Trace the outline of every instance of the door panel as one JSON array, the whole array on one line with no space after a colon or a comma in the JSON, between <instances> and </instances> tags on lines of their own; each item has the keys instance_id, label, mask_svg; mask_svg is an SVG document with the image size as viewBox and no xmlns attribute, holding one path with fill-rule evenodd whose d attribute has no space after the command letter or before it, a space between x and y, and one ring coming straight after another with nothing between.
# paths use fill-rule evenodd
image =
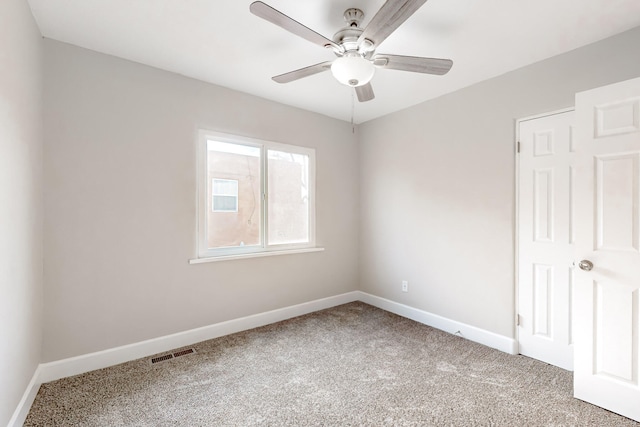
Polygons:
<instances>
[{"instance_id":1,"label":"door panel","mask_svg":"<svg viewBox=\"0 0 640 427\"><path fill-rule=\"evenodd\" d=\"M633 353L635 341L632 325L628 320L633 318L633 302L635 298L636 290L628 286L617 286L607 281L594 283L596 299L594 303L596 324L594 340L596 345L595 352L595 370L598 375L603 375L637 385L637 378L635 366L637 365L637 355ZM608 333L616 330L615 334Z\"/></svg>"},{"instance_id":2,"label":"door panel","mask_svg":"<svg viewBox=\"0 0 640 427\"><path fill-rule=\"evenodd\" d=\"M572 187L575 180L572 178L574 157L572 151L574 112L570 111L521 122L519 126L520 146L518 188L519 199L518 206L518 310L520 322L518 329L519 353L570 370L572 366L571 297L574 228Z\"/></svg>"},{"instance_id":3,"label":"door panel","mask_svg":"<svg viewBox=\"0 0 640 427\"><path fill-rule=\"evenodd\" d=\"M580 214L576 216L576 256L593 262L593 269L589 271L577 270L575 289L575 351L574 396L640 421L639 352L639 330L640 257L639 244L640 219L638 214L640 198L640 78L576 94L576 137L577 141L576 198L576 209Z\"/></svg>"},{"instance_id":4,"label":"door panel","mask_svg":"<svg viewBox=\"0 0 640 427\"><path fill-rule=\"evenodd\" d=\"M549 265L534 264L534 268L533 291L534 295L532 312L533 318L534 335L551 339L553 338L552 328L553 326L553 303L552 299L553 291L553 282L554 270L553 266Z\"/></svg>"},{"instance_id":5,"label":"door panel","mask_svg":"<svg viewBox=\"0 0 640 427\"><path fill-rule=\"evenodd\" d=\"M553 169L535 169L534 174L534 242L553 242L553 201L554 197L553 176Z\"/></svg>"},{"instance_id":6,"label":"door panel","mask_svg":"<svg viewBox=\"0 0 640 427\"><path fill-rule=\"evenodd\" d=\"M637 188L638 176L638 152L620 155L606 156L596 156L596 178L595 188L596 196L596 236L597 240L596 249L601 250L638 250L638 197Z\"/></svg>"}]
</instances>

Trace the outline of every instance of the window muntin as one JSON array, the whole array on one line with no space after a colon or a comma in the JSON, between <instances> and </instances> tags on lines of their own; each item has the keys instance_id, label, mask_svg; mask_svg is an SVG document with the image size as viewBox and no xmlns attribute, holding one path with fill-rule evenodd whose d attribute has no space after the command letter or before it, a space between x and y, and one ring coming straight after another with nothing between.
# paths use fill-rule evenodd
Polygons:
<instances>
[{"instance_id":1,"label":"window muntin","mask_svg":"<svg viewBox=\"0 0 640 427\"><path fill-rule=\"evenodd\" d=\"M315 150L307 148L245 138L201 130L199 139L198 204L198 257L203 258L248 253L315 247Z\"/></svg>"}]
</instances>

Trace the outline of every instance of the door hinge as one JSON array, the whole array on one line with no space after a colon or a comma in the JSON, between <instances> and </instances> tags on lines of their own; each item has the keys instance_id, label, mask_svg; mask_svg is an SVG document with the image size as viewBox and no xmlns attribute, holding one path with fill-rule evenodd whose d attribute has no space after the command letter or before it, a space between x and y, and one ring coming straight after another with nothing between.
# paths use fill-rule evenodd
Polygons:
<instances>
[{"instance_id":1,"label":"door hinge","mask_svg":"<svg viewBox=\"0 0 640 427\"><path fill-rule=\"evenodd\" d=\"M516 147L516 151L519 155L521 149L521 145L520 141L517 141Z\"/></svg>"},{"instance_id":2,"label":"door hinge","mask_svg":"<svg viewBox=\"0 0 640 427\"><path fill-rule=\"evenodd\" d=\"M515 318L516 326L520 326L521 322L521 318L519 314L516 314Z\"/></svg>"}]
</instances>

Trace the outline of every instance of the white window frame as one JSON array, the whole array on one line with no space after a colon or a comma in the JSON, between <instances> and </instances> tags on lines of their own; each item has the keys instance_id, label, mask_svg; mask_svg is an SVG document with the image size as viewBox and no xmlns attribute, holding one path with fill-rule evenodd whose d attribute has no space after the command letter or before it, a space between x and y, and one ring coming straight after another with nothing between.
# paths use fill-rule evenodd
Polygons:
<instances>
[{"instance_id":1,"label":"white window frame","mask_svg":"<svg viewBox=\"0 0 640 427\"><path fill-rule=\"evenodd\" d=\"M239 189L238 184L239 186L238 180L218 178L212 178L212 204L211 206L212 212L217 212L221 213L228 212L238 212L238 197ZM215 209L215 196L231 197L235 197L235 208L232 210L225 210ZM215 188L215 181L236 182L236 190L235 194L231 194L215 193L213 189Z\"/></svg>"},{"instance_id":2,"label":"white window frame","mask_svg":"<svg viewBox=\"0 0 640 427\"><path fill-rule=\"evenodd\" d=\"M197 258L190 260L191 264L219 260L274 255L289 253L312 252L324 250L316 247L315 191L315 149L309 148L206 130L200 130L198 134L197 147L197 235ZM260 236L261 244L256 246L247 246L216 248L208 248L207 212L211 207L207 201L208 193L208 183L207 144L208 140L239 144L260 148L260 170L261 213ZM267 202L268 198L267 190L268 164L267 153L270 149L309 156L309 231L308 242L287 244L267 244L268 216Z\"/></svg>"}]
</instances>

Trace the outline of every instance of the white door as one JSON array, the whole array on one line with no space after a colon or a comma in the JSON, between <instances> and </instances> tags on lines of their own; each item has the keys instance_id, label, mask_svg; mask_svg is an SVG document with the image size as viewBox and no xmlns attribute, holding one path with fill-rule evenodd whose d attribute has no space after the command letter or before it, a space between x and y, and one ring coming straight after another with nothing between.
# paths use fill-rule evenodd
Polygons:
<instances>
[{"instance_id":1,"label":"white door","mask_svg":"<svg viewBox=\"0 0 640 427\"><path fill-rule=\"evenodd\" d=\"M576 94L576 139L578 153L576 175L576 228L579 237L576 241L576 256L581 265L576 271L574 294L575 315L574 320L575 349L574 370L574 396L636 420L640 421L639 347L640 315L640 78L584 92ZM593 266L589 272L590 262Z\"/></svg>"},{"instance_id":2,"label":"white door","mask_svg":"<svg viewBox=\"0 0 640 427\"><path fill-rule=\"evenodd\" d=\"M572 129L575 118L573 110L520 122L519 126L518 211L518 339L519 353L568 370L573 370L573 352L571 326L571 308L573 271L571 267L574 257L574 240L572 198L575 158Z\"/></svg>"}]
</instances>

